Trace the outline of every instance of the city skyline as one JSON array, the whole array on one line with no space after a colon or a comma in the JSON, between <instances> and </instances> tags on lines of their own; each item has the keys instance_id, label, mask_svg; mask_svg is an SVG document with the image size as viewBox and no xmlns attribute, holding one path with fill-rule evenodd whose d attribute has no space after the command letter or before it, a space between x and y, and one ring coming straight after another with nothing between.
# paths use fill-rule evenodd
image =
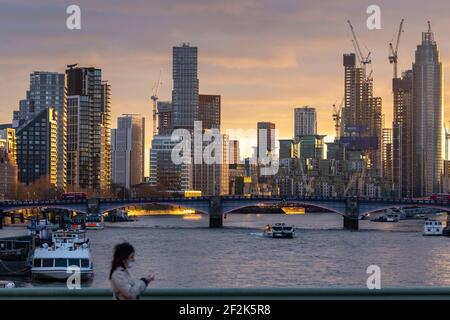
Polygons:
<instances>
[{"instance_id":1,"label":"city skyline","mask_svg":"<svg viewBox=\"0 0 450 320\"><path fill-rule=\"evenodd\" d=\"M151 124L151 88L161 68L163 69L163 85L159 95L161 101L171 100L171 48L187 41L198 48L200 92L222 95L222 131L235 128L254 129L258 121L271 120L280 130L280 138L291 138L294 132L293 109L309 104L317 109L318 133L334 137L334 124L331 118L332 105L343 97L343 74L341 64L342 54L354 51L346 19L350 18L362 43L372 51L374 75L374 95L383 97L383 112L385 116L385 127L392 127L392 67L388 62L387 44L393 38L401 18L406 18L399 53L399 72L411 68L416 45L420 42L421 33L427 29L426 21L431 20L444 63L450 59L450 48L445 39L445 21L436 14L450 5L438 0L431 11L417 9L418 1L408 1L408 7L402 7L402 0L394 4L381 1L382 30L369 31L365 25L368 1L330 7L334 12L320 11L309 2L295 3L285 0L278 4L250 1L224 6L214 1L185 4L174 1L172 8L153 0L152 12L146 4L139 3L130 10L116 3L100 9L99 4L81 3L83 25L80 31L67 31L57 18L59 11L64 12L64 5L43 4L38 8L27 4L27 12L23 13L29 23L16 28L14 21L3 15L20 10L22 3L5 1L5 9L2 13L2 25L7 24L9 33L4 34L7 40L13 37L23 47L33 44L33 59L21 52L15 52L20 45L8 47L6 42L1 64L5 70L0 91L2 98L1 123L10 122L12 112L23 95L30 72L37 70L63 72L65 65L74 61L82 65L100 67L114 88L112 99L112 122L125 109L145 116L147 123ZM110 26L107 17L135 18L138 13L136 22L111 38L104 32ZM162 15L167 33L155 32L150 18L157 14ZM49 18L38 30L31 30L33 21L42 16ZM223 14L230 19L216 19L217 27L203 29L207 22ZM42 41L37 43L20 37L21 32L34 35ZM195 15L211 14L204 22L196 22ZM151 137L147 133L145 150L147 160ZM73 53L73 47L81 45L84 51ZM113 51L106 51L114 44L120 46ZM333 28L325 27L325 22L333 22ZM58 42L64 43L66 49L57 47ZM238 27L243 27L247 32L239 32ZM444 87L444 97L450 96ZM127 35L138 30L132 38ZM146 45L147 40L156 46ZM445 124L450 119L446 113ZM243 150L243 155L248 155L248 150ZM314 13L314 20L307 16ZM61 13L61 22L66 17ZM444 78L448 71L444 68ZM199 14L194 11L201 8ZM237 23L234 27L230 21Z\"/></svg>"}]
</instances>

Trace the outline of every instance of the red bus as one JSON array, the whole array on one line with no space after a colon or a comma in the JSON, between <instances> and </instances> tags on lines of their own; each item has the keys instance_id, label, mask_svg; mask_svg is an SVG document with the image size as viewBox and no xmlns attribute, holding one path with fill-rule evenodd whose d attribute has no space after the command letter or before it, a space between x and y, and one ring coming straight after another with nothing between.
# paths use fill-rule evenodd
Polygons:
<instances>
[{"instance_id":1,"label":"red bus","mask_svg":"<svg viewBox=\"0 0 450 320\"><path fill-rule=\"evenodd\" d=\"M432 194L429 199L437 202L446 203L450 203L450 194L446 193L435 193L437 194Z\"/></svg>"},{"instance_id":2,"label":"red bus","mask_svg":"<svg viewBox=\"0 0 450 320\"><path fill-rule=\"evenodd\" d=\"M87 199L87 194L83 192L66 192L68 193L63 193L61 197L62 200L74 200Z\"/></svg>"}]
</instances>

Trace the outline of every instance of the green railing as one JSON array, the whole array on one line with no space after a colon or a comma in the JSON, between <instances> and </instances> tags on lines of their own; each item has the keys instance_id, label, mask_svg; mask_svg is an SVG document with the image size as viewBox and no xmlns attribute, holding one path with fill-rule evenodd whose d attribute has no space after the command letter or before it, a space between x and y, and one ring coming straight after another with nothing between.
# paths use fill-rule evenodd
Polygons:
<instances>
[{"instance_id":1,"label":"green railing","mask_svg":"<svg viewBox=\"0 0 450 320\"><path fill-rule=\"evenodd\" d=\"M223 299L230 300L308 300L312 299L317 300L344 300L349 299L368 300L372 299L383 300L395 300L406 299L410 300L425 299L429 299L450 300L450 288L389 288L378 290L373 290L354 288L329 288L323 289L309 288L296 289L292 288L213 288L191 289L180 289L147 289L140 299L159 300L219 300ZM71 290L63 288L15 288L13 289L0 289L0 300L5 299L40 299L63 300L108 300L112 299L112 294L110 289L104 289L90 288L75 290Z\"/></svg>"}]
</instances>

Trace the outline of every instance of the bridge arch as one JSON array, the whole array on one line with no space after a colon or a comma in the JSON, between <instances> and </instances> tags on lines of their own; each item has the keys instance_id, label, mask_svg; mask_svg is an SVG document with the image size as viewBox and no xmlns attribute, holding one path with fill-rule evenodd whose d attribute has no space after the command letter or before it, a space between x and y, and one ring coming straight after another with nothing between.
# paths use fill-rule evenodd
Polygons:
<instances>
[{"instance_id":1,"label":"bridge arch","mask_svg":"<svg viewBox=\"0 0 450 320\"><path fill-rule=\"evenodd\" d=\"M13 207L2 207L0 208L4 213L8 213L13 211L31 209L37 209L46 208L57 209L61 210L74 211L78 213L85 214L87 213L86 209L81 209L80 207L76 207L64 205L54 205L48 204L44 205L40 204L41 205L24 205Z\"/></svg>"},{"instance_id":2,"label":"bridge arch","mask_svg":"<svg viewBox=\"0 0 450 320\"><path fill-rule=\"evenodd\" d=\"M415 207L418 208L430 208L437 209L443 211L444 211L450 214L450 207L448 206L443 206L428 204L393 204L387 205L386 203L386 205L375 208L370 208L366 210L363 210L365 209L360 210L360 215L365 214L369 214L374 213L379 211L383 211L388 209L399 208Z\"/></svg>"},{"instance_id":3,"label":"bridge arch","mask_svg":"<svg viewBox=\"0 0 450 320\"><path fill-rule=\"evenodd\" d=\"M154 204L161 205L169 205L175 207L180 207L195 210L204 214L209 214L209 208L204 205L200 205L192 203L186 202L187 203L181 202L180 203L174 202L168 202L160 201L162 202L154 201L147 202L140 202L124 203L120 203L104 206L100 205L100 214L105 214L106 212L119 209L123 209L127 207L134 206L138 207L148 205Z\"/></svg>"},{"instance_id":4,"label":"bridge arch","mask_svg":"<svg viewBox=\"0 0 450 320\"><path fill-rule=\"evenodd\" d=\"M317 203L313 201L305 201L287 200L282 203L281 206L280 201L262 200L260 201L256 201L243 204L238 204L230 206L225 206L226 210L223 210L223 214L228 214L233 211L241 209L258 205L276 204L280 204L280 208L282 205L286 205L293 204L303 206L319 208L338 214L345 217L345 203L343 207L341 204L337 205L330 202L329 204L325 203Z\"/></svg>"}]
</instances>

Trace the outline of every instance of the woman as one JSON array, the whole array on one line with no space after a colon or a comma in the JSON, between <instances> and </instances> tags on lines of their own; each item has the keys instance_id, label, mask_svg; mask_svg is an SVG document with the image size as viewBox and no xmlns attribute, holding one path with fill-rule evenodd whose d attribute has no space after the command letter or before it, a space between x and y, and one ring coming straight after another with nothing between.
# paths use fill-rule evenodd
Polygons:
<instances>
[{"instance_id":1,"label":"woman","mask_svg":"<svg viewBox=\"0 0 450 320\"><path fill-rule=\"evenodd\" d=\"M132 300L139 299L140 296L144 291L150 282L154 280L153 274L138 280L132 278L128 271L133 265L135 261L135 251L132 245L126 242L124 242L115 246L113 259L109 278L110 280L114 298L118 300Z\"/></svg>"}]
</instances>

